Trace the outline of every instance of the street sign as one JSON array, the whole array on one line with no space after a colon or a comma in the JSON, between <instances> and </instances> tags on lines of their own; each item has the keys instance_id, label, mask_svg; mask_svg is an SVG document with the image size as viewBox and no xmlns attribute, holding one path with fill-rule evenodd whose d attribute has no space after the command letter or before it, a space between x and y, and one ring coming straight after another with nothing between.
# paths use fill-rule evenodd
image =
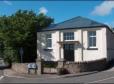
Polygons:
<instances>
[{"instance_id":1,"label":"street sign","mask_svg":"<svg viewBox=\"0 0 114 84\"><path fill-rule=\"evenodd\" d=\"M36 63L29 63L28 65L28 69L36 69L38 67Z\"/></svg>"},{"instance_id":2,"label":"street sign","mask_svg":"<svg viewBox=\"0 0 114 84\"><path fill-rule=\"evenodd\" d=\"M31 70L34 70L36 75L37 71L37 69L38 67L36 63L30 63L27 65L28 69L28 74L30 74Z\"/></svg>"}]
</instances>

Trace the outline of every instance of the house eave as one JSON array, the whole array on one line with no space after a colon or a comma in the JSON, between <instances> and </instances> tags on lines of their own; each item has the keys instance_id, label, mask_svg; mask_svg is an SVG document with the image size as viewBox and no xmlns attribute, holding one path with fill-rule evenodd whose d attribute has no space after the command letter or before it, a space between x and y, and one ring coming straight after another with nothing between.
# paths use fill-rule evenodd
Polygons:
<instances>
[{"instance_id":1,"label":"house eave","mask_svg":"<svg viewBox=\"0 0 114 84\"><path fill-rule=\"evenodd\" d=\"M46 29L37 31L37 32L41 32L52 31L54 31L64 30L77 29L83 29L92 28L96 28L105 27L111 30L112 31L107 25L102 25L104 26L94 26L84 27L80 27L68 28L63 28L51 29Z\"/></svg>"}]
</instances>

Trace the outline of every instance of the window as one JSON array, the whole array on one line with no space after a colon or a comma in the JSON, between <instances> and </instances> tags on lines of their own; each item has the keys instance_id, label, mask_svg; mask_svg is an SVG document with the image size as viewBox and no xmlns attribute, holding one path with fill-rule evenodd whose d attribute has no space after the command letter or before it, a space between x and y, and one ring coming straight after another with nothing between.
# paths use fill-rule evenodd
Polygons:
<instances>
[{"instance_id":1,"label":"window","mask_svg":"<svg viewBox=\"0 0 114 84\"><path fill-rule=\"evenodd\" d=\"M46 34L46 46L47 48L51 48L52 46L52 35L50 34Z\"/></svg>"},{"instance_id":2,"label":"window","mask_svg":"<svg viewBox=\"0 0 114 84\"><path fill-rule=\"evenodd\" d=\"M89 48L92 48L96 47L96 31L89 31L88 34L88 38L89 42L88 40L89 46L88 44Z\"/></svg>"},{"instance_id":3,"label":"window","mask_svg":"<svg viewBox=\"0 0 114 84\"><path fill-rule=\"evenodd\" d=\"M74 32L66 32L63 34L64 40L74 40Z\"/></svg>"}]
</instances>

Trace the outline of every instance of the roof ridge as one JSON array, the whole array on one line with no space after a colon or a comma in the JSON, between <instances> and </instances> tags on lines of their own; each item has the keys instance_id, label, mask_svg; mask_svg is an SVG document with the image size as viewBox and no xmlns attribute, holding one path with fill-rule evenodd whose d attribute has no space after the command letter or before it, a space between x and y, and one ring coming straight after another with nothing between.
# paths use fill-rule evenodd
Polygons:
<instances>
[{"instance_id":1,"label":"roof ridge","mask_svg":"<svg viewBox=\"0 0 114 84\"><path fill-rule=\"evenodd\" d=\"M81 16L78 16L74 17L70 19L68 19L64 21L62 21L58 23L56 23L56 26L65 22L72 20L76 18L82 18L95 22L99 24L106 25L107 27L107 25L98 21L92 20L94 19L90 19L87 17Z\"/></svg>"},{"instance_id":2,"label":"roof ridge","mask_svg":"<svg viewBox=\"0 0 114 84\"><path fill-rule=\"evenodd\" d=\"M65 20L58 23L56 25L69 21L76 18L83 17L81 16L75 16L77 17L73 17L70 19Z\"/></svg>"},{"instance_id":3,"label":"roof ridge","mask_svg":"<svg viewBox=\"0 0 114 84\"><path fill-rule=\"evenodd\" d=\"M98 21L92 20L94 19L90 19L87 17L82 17L81 15L82 18L93 21L94 22L104 25L106 25L107 27L107 25Z\"/></svg>"}]
</instances>

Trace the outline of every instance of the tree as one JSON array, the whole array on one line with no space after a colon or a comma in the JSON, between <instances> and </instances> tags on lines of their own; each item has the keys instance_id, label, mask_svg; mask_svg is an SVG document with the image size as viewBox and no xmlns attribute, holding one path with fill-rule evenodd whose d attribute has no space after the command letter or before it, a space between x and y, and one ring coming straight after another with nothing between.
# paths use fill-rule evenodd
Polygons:
<instances>
[{"instance_id":1,"label":"tree","mask_svg":"<svg viewBox=\"0 0 114 84\"><path fill-rule=\"evenodd\" d=\"M23 58L24 62L29 62L31 58L31 61L35 61L36 55L37 55L36 51L38 50L36 50L37 42L36 44L37 39L36 32L37 34L37 29L44 28L50 25L54 20L50 17L47 16L43 14L39 14L39 15L36 14L32 11L23 10L19 10L14 14L13 14L10 16L4 16L0 17L0 36L1 34L0 39L1 39L3 43L5 48L4 49L5 55L4 57L13 61L17 60L20 56L19 55L19 49L22 47L24 50L24 56ZM10 50L8 51L15 52L10 55L6 52L9 52L6 50ZM12 54L14 55L16 59L14 60L12 60Z\"/></svg>"}]
</instances>

